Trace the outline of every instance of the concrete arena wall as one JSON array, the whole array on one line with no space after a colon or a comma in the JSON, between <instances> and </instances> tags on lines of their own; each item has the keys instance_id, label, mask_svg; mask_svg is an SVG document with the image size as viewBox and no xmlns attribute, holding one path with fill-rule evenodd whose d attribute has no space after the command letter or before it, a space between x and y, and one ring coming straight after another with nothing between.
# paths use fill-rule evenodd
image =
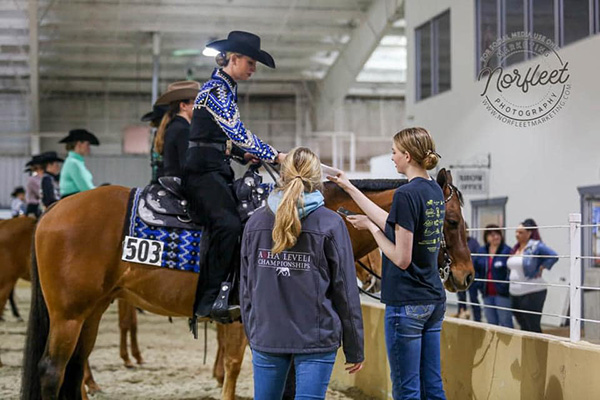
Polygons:
<instances>
[{"instance_id":1,"label":"concrete arena wall","mask_svg":"<svg viewBox=\"0 0 600 400\"><path fill-rule=\"evenodd\" d=\"M442 328L442 375L448 400L481 399L497 400L516 399L578 400L600 398L600 381L597 377L597 372L600 368L600 347L583 342L575 344L547 335L540 335L447 317ZM379 304L362 304L365 330L365 365L358 374L350 375L344 370L344 356L340 349L331 381L332 386L339 389L357 387L366 394L379 399L392 399L383 327L384 307Z\"/></svg>"}]
</instances>

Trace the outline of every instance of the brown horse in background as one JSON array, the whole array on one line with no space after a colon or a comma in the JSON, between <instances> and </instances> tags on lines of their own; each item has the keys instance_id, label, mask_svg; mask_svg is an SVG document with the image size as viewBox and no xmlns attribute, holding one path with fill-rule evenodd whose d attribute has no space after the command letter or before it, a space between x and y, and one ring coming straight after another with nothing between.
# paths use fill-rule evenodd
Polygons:
<instances>
[{"instance_id":1,"label":"brown horse in background","mask_svg":"<svg viewBox=\"0 0 600 400\"><path fill-rule=\"evenodd\" d=\"M19 278L30 282L31 252L33 236L37 220L27 217L19 217L0 221L0 316L6 303ZM132 367L131 362L128 357L126 342L126 333L131 330L132 353L139 363L143 362L137 343L137 338L135 333L137 328L136 309L119 299L119 323L121 331L121 342L120 353L126 367ZM88 363L85 364L84 382L89 392L93 393L100 390L93 377Z\"/></svg>"},{"instance_id":2,"label":"brown horse in background","mask_svg":"<svg viewBox=\"0 0 600 400\"><path fill-rule=\"evenodd\" d=\"M84 393L80 390L84 364L93 348L102 314L114 298L122 298L135 305L154 313L170 316L190 317L192 311L198 277L195 273L154 267L121 261L122 235L130 189L117 186L106 186L74 195L62 200L41 218L35 234L35 256L32 265L32 309L30 315L22 383L22 399L34 400L65 399L80 399ZM222 360L224 379L222 399L234 400L235 384L240 371L246 340L240 323L219 326L222 339ZM460 212L458 224L451 223L451 230L444 226L444 232L452 260L452 288L464 290L470 283L474 272L466 242L466 232ZM359 186L375 202L387 210L391 207L394 190L402 183L396 181L391 184L378 182ZM326 184L324 191L327 207L335 209L340 206L359 212L354 202L334 184ZM349 228L355 255L358 259L376 248L370 233ZM448 202L447 209L455 201L459 212L460 205L456 196ZM446 216L453 215L447 211Z\"/></svg>"}]
</instances>

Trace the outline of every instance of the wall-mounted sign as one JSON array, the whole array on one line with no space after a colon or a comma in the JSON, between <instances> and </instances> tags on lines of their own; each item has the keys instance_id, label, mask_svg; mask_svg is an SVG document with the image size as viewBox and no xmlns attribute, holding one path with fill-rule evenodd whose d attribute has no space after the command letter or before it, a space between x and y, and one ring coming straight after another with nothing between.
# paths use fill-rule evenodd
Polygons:
<instances>
[{"instance_id":1,"label":"wall-mounted sign","mask_svg":"<svg viewBox=\"0 0 600 400\"><path fill-rule=\"evenodd\" d=\"M461 170L456 170L452 171L454 183L463 194L468 195L488 195L489 183L488 172L487 170L469 169L463 169Z\"/></svg>"}]
</instances>

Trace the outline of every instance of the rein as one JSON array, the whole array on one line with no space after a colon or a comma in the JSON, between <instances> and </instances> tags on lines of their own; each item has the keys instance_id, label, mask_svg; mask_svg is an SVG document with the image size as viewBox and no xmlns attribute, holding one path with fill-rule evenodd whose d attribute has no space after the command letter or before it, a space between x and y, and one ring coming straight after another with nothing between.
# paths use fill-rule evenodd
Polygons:
<instances>
[{"instance_id":1,"label":"rein","mask_svg":"<svg viewBox=\"0 0 600 400\"><path fill-rule=\"evenodd\" d=\"M444 261L442 265L438 265L438 272L441 280L445 283L448 279L450 275L451 271L452 260L449 254L449 252L446 244L445 235L442 228L442 232L440 236L440 250L442 253ZM455 193L454 187L450 184L448 186L450 189L450 195L443 200L446 205L453 197Z\"/></svg>"}]
</instances>

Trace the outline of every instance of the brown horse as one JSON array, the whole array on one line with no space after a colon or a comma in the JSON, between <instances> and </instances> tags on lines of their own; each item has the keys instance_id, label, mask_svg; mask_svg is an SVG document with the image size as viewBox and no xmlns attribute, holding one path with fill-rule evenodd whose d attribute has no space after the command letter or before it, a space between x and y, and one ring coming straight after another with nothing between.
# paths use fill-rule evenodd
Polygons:
<instances>
[{"instance_id":1,"label":"brown horse","mask_svg":"<svg viewBox=\"0 0 600 400\"><path fill-rule=\"evenodd\" d=\"M382 258L380 250L377 248L358 260L355 264L356 274L358 279L362 285L362 290L372 293L377 293L380 289L380 282L377 276L381 278L382 262ZM361 264L365 266L376 274L373 274L361 266Z\"/></svg>"},{"instance_id":2,"label":"brown horse","mask_svg":"<svg viewBox=\"0 0 600 400\"><path fill-rule=\"evenodd\" d=\"M125 262L121 260L123 227L127 210L129 189L116 186L107 186L80 193L62 200L41 218L35 234L35 256L32 265L32 310L30 315L22 383L22 400L79 399L83 395L80 389L83 366L94 346L101 316L114 298L123 298L135 305L158 314L188 317L192 311L198 274ZM224 380L222 399L234 400L236 381L240 371L246 339L239 323L220 326L222 350ZM466 289L474 272L466 243L464 224L459 212L458 224L445 233L452 264L453 288ZM388 210L391 206L394 190L401 182L361 186L366 194L375 202ZM326 184L324 192L327 207L335 209L340 206L359 211L349 197L334 184ZM349 229L356 259L364 256L375 248L375 243L368 233ZM458 200L456 196L447 205Z\"/></svg>"},{"instance_id":3,"label":"brown horse","mask_svg":"<svg viewBox=\"0 0 600 400\"><path fill-rule=\"evenodd\" d=\"M19 279L30 281L31 247L36 220L28 217L20 217L6 220L0 220L0 316L10 295ZM120 352L126 366L132 366L131 362L128 357L126 342L126 332L131 331L132 353L138 362L143 362L140 353L137 343L136 331L137 327L136 313L135 309L124 301L119 300L119 323L121 330L121 345ZM84 381L89 392L93 393L100 390L92 375L88 363L86 363Z\"/></svg>"}]
</instances>

